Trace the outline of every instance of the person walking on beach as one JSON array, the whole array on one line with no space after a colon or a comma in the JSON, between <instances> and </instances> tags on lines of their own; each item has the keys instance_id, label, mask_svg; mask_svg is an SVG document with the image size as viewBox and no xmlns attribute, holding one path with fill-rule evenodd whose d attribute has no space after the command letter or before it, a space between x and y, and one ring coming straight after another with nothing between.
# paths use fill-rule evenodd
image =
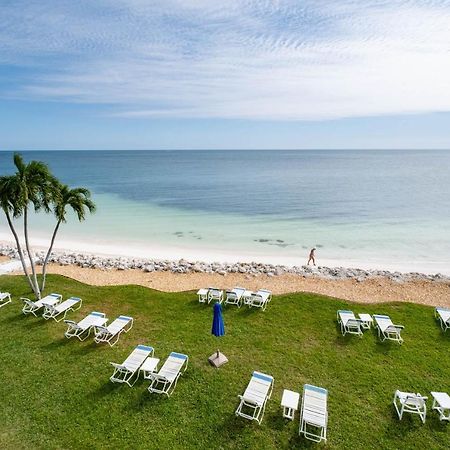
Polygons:
<instances>
[{"instance_id":1,"label":"person walking on beach","mask_svg":"<svg viewBox=\"0 0 450 450\"><path fill-rule=\"evenodd\" d=\"M312 248L310 252L308 261L307 265L309 265L311 261L312 261L312 262L314 266L316 265L315 262L315 252L316 248Z\"/></svg>"}]
</instances>

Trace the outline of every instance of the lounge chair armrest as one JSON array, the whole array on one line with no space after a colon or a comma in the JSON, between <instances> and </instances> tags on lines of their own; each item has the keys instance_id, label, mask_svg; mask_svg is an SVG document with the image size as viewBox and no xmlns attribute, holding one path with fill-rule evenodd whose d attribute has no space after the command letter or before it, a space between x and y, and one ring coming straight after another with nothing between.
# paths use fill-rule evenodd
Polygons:
<instances>
[{"instance_id":1,"label":"lounge chair armrest","mask_svg":"<svg viewBox=\"0 0 450 450\"><path fill-rule=\"evenodd\" d=\"M75 327L78 327L78 324L72 320L64 319L64 323L68 324L66 325L71 325Z\"/></svg>"},{"instance_id":2,"label":"lounge chair armrest","mask_svg":"<svg viewBox=\"0 0 450 450\"><path fill-rule=\"evenodd\" d=\"M95 331L95 334L106 333L108 334L109 333L108 329L104 326L101 326L99 325L94 327Z\"/></svg>"},{"instance_id":3,"label":"lounge chair armrest","mask_svg":"<svg viewBox=\"0 0 450 450\"><path fill-rule=\"evenodd\" d=\"M110 362L111 365L115 368L122 371L129 371L126 367L120 364L114 363L115 362Z\"/></svg>"},{"instance_id":4,"label":"lounge chair armrest","mask_svg":"<svg viewBox=\"0 0 450 450\"><path fill-rule=\"evenodd\" d=\"M31 300L25 297L20 297L20 301L21 300L26 303L27 302L33 303Z\"/></svg>"},{"instance_id":5,"label":"lounge chair armrest","mask_svg":"<svg viewBox=\"0 0 450 450\"><path fill-rule=\"evenodd\" d=\"M239 395L238 397L242 400L247 404L255 405L256 406L260 406L260 405L257 401L246 398L244 395Z\"/></svg>"},{"instance_id":6,"label":"lounge chair armrest","mask_svg":"<svg viewBox=\"0 0 450 450\"><path fill-rule=\"evenodd\" d=\"M158 373L149 373L149 377L150 376L152 380L156 380L164 383L169 381L165 376L157 374Z\"/></svg>"}]
</instances>

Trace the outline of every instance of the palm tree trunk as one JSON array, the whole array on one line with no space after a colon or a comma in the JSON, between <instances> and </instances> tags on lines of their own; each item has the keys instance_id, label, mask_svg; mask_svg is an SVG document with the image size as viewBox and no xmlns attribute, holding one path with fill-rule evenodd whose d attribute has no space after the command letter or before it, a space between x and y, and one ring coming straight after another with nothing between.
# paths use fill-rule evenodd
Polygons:
<instances>
[{"instance_id":1,"label":"palm tree trunk","mask_svg":"<svg viewBox=\"0 0 450 450\"><path fill-rule=\"evenodd\" d=\"M43 264L42 275L42 279L41 292L43 292L45 288L46 276L46 271L49 258L51 254L54 243L59 227L61 223L61 219L60 221L59 219L54 230L49 248Z\"/></svg>"},{"instance_id":2,"label":"palm tree trunk","mask_svg":"<svg viewBox=\"0 0 450 450\"><path fill-rule=\"evenodd\" d=\"M26 247L31 266L33 283L35 287L34 291L36 295L37 299L40 299L40 292L36 274L35 266L32 254L29 243L28 230L28 210L26 207L24 210L24 234Z\"/></svg>"},{"instance_id":3,"label":"palm tree trunk","mask_svg":"<svg viewBox=\"0 0 450 450\"><path fill-rule=\"evenodd\" d=\"M31 288L36 295L36 293L26 265L23 253L18 236L13 224L10 216L8 212L6 210L5 212L6 218L11 231L14 237L23 269L25 275L29 283Z\"/></svg>"}]
</instances>

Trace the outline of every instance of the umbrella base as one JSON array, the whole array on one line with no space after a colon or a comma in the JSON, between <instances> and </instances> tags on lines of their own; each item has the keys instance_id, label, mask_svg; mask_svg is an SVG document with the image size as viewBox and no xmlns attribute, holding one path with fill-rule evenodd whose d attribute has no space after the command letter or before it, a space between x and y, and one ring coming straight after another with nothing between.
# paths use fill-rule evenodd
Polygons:
<instances>
[{"instance_id":1,"label":"umbrella base","mask_svg":"<svg viewBox=\"0 0 450 450\"><path fill-rule=\"evenodd\" d=\"M212 365L217 368L228 362L228 360L227 358L223 353L219 352L214 352L208 359L208 360L210 363Z\"/></svg>"}]
</instances>

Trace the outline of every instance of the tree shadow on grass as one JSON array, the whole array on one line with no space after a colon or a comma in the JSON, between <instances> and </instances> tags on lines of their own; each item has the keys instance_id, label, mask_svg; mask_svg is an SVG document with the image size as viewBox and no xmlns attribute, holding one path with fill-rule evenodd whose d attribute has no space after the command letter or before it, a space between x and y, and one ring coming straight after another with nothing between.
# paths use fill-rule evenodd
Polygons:
<instances>
[{"instance_id":1,"label":"tree shadow on grass","mask_svg":"<svg viewBox=\"0 0 450 450\"><path fill-rule=\"evenodd\" d=\"M146 386L145 389L141 395L130 403L130 409L135 411L140 412L148 408L155 407L153 406L159 405L163 402L171 401L165 394L156 394L148 392L148 386Z\"/></svg>"},{"instance_id":2,"label":"tree shadow on grass","mask_svg":"<svg viewBox=\"0 0 450 450\"><path fill-rule=\"evenodd\" d=\"M22 313L11 316L10 316L3 319L2 322L7 323L11 323L20 322L25 323L26 320L29 319L28 315L26 315Z\"/></svg>"},{"instance_id":3,"label":"tree shadow on grass","mask_svg":"<svg viewBox=\"0 0 450 450\"><path fill-rule=\"evenodd\" d=\"M81 355L85 355L90 354L95 351L101 351L103 346L99 345L94 342L90 342L80 341L82 342L78 342L78 346L75 352ZM86 340L90 339L88 337Z\"/></svg>"},{"instance_id":4,"label":"tree shadow on grass","mask_svg":"<svg viewBox=\"0 0 450 450\"><path fill-rule=\"evenodd\" d=\"M63 338L53 341L48 344L41 346L41 349L45 351L51 351L56 350L70 343L71 342L67 339L63 337Z\"/></svg>"},{"instance_id":5,"label":"tree shadow on grass","mask_svg":"<svg viewBox=\"0 0 450 450\"><path fill-rule=\"evenodd\" d=\"M316 448L319 444L315 442L305 438L304 435L299 435L298 430L298 428L296 428L295 432L289 439L289 448L299 448L303 449L307 448ZM323 446L323 441L322 444Z\"/></svg>"},{"instance_id":6,"label":"tree shadow on grass","mask_svg":"<svg viewBox=\"0 0 450 450\"><path fill-rule=\"evenodd\" d=\"M287 419L282 416L282 410L280 409L276 411L278 412L274 412L270 414L266 414L264 420L267 420L267 423L268 427L276 431L281 431L287 427L290 427L295 420L293 421Z\"/></svg>"},{"instance_id":7,"label":"tree shadow on grass","mask_svg":"<svg viewBox=\"0 0 450 450\"><path fill-rule=\"evenodd\" d=\"M228 415L226 419L222 423L220 429L225 431L228 439L230 442L235 440L240 439L243 432L250 427L254 426L258 426L258 424L244 418L236 416L233 412L233 414Z\"/></svg>"},{"instance_id":8,"label":"tree shadow on grass","mask_svg":"<svg viewBox=\"0 0 450 450\"><path fill-rule=\"evenodd\" d=\"M111 394L111 393L116 392L121 388L128 388L128 386L127 385L123 386L123 384L115 383L114 383L109 380L107 380L109 381L103 384L97 389L93 391L88 393L87 396L91 400L100 400L104 397Z\"/></svg>"}]
</instances>

